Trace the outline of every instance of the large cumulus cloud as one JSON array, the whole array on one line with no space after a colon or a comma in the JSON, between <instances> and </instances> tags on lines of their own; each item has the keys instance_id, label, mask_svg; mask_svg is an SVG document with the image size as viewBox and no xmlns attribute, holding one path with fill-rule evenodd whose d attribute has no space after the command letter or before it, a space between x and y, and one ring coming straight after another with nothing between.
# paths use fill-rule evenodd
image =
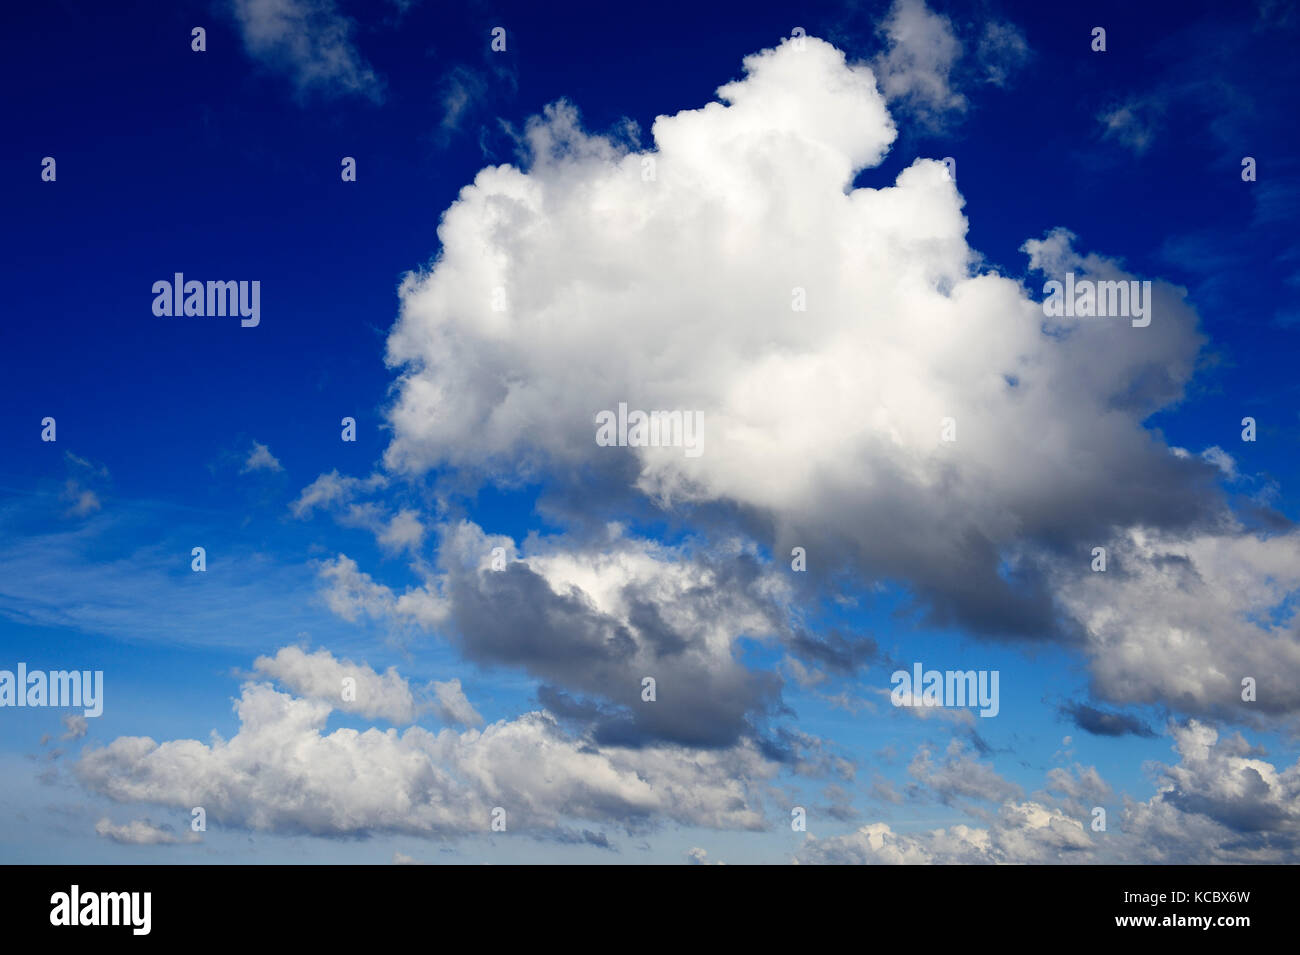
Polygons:
<instances>
[{"instance_id":1,"label":"large cumulus cloud","mask_svg":"<svg viewBox=\"0 0 1300 955\"><path fill-rule=\"evenodd\" d=\"M1230 519L1214 462L1167 446L1147 420L1182 397L1205 339L1181 288L1153 280L1150 325L1137 328L1124 318L1048 318L1020 281L985 266L967 242L962 196L940 163L918 158L889 186L853 188L855 174L880 162L896 132L871 70L811 37L747 57L744 77L719 88L720 101L655 120L652 149L584 132L571 105L557 103L527 128L530 165L485 168L447 211L437 231L442 248L429 270L407 277L386 357L398 374L385 466L399 473L452 472L462 480L510 484L544 475L549 494L598 520L650 505L708 532L745 533L779 556L800 545L809 551L809 581L824 583L847 571L861 590L883 580L905 586L928 622L982 635L1086 644L1099 671L1095 689L1103 699L1153 699L1203 713L1212 701L1157 677L1135 692L1104 672L1113 638L1096 621L1098 595L1074 580L1092 548L1136 531L1162 534L1166 540L1255 539ZM677 448L612 448L595 443L594 415L623 401L632 409L701 411L704 453L692 458ZM1107 257L1077 252L1073 235L1059 229L1024 244L1035 281L1073 271L1080 280L1141 279ZM1293 569L1300 568L1289 542L1266 544ZM1300 666L1286 653L1281 680L1300 677ZM941 421L954 420L956 441L941 440ZM1067 587L1085 600L1061 601Z\"/></svg>"},{"instance_id":2,"label":"large cumulus cloud","mask_svg":"<svg viewBox=\"0 0 1300 955\"><path fill-rule=\"evenodd\" d=\"M210 821L251 830L349 837L384 832L451 838L490 830L494 807L506 809L507 829L538 837L565 838L574 819L636 830L668 822L728 829L754 829L763 827L762 791L779 768L750 743L702 754L677 747L596 747L587 739L566 733L551 714L540 710L477 730L432 732L421 727L326 731L333 705L329 700L295 697L267 683L247 682L235 706L241 726L231 739L157 741L147 737L123 737L84 751L73 769L81 784L119 802L155 804L185 810L202 805ZM318 668L337 664L327 657L312 662Z\"/></svg>"},{"instance_id":3,"label":"large cumulus cloud","mask_svg":"<svg viewBox=\"0 0 1300 955\"><path fill-rule=\"evenodd\" d=\"M849 64L831 45L811 39L748 57L745 78L722 87L722 102L655 120L654 149L643 154L581 131L571 107L557 106L531 127L532 166L485 168L442 218L438 260L402 286L402 314L388 341L388 360L400 372L387 465L416 473L441 465L502 481L546 469L554 481L571 472L672 505L726 505L754 517L775 547L813 547L818 567L906 581L940 617L989 632L1044 633L1058 629L1040 570L1026 562L1017 576L998 572L1018 543L1053 547L1114 525L1186 526L1203 518L1215 470L1202 461L1174 456L1141 422L1181 393L1202 339L1179 291L1157 282L1151 327L1110 320L1049 322L1017 281L977 267L956 187L939 163L920 159L884 188L850 188L855 172L879 162L895 131L868 68ZM598 447L593 415L622 401L632 408L700 410L704 416L704 454L689 458L678 449ZM1044 268L1070 253L1056 236L1034 247L1034 264ZM944 417L957 420L957 442L939 440ZM1095 258L1082 264L1103 273L1117 270ZM654 159L654 179L643 177L643 159Z\"/></svg>"}]
</instances>

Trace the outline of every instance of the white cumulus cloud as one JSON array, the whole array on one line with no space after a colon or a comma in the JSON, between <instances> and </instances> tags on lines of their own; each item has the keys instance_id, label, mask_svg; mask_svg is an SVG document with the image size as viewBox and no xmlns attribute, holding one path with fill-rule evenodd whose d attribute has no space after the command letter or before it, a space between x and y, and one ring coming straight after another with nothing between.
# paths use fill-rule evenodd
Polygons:
<instances>
[{"instance_id":1,"label":"white cumulus cloud","mask_svg":"<svg viewBox=\"0 0 1300 955\"><path fill-rule=\"evenodd\" d=\"M300 696L328 702L339 710L371 718L382 718L397 726L412 723L420 709L407 682L391 667L383 674L377 673L367 665L336 659L324 648L309 655L298 647L284 647L273 657L261 656L254 661L254 668ZM345 688L352 699L344 699Z\"/></svg>"}]
</instances>

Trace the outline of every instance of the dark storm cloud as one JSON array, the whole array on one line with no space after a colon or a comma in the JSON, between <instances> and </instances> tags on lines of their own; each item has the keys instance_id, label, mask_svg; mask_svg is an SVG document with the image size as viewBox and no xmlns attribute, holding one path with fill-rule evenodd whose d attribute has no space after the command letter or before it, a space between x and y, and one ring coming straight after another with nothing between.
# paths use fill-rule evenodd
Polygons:
<instances>
[{"instance_id":1,"label":"dark storm cloud","mask_svg":"<svg viewBox=\"0 0 1300 955\"><path fill-rule=\"evenodd\" d=\"M1152 738L1157 735L1147 724L1137 717L1126 713L1102 710L1082 703L1065 703L1060 708L1061 714L1069 719L1078 728L1093 735L1115 737L1130 735Z\"/></svg>"},{"instance_id":2,"label":"dark storm cloud","mask_svg":"<svg viewBox=\"0 0 1300 955\"><path fill-rule=\"evenodd\" d=\"M497 573L452 569L447 588L455 631L466 657L480 663L519 666L548 685L539 691L539 700L565 718L591 721L597 743L635 745L658 741L705 747L723 747L754 731L757 721L780 706L781 679L777 674L750 670L727 653L707 644L699 632L681 632L667 621L662 608L633 585L627 595L631 611L626 625L603 612L580 592L557 593L544 578L520 561ZM736 603L750 603L745 587L754 583L754 568L723 570L718 586L695 588L679 596L678 605L690 608L690 620L711 621L732 612ZM650 676L656 681L656 700L642 700L643 680Z\"/></svg>"}]
</instances>

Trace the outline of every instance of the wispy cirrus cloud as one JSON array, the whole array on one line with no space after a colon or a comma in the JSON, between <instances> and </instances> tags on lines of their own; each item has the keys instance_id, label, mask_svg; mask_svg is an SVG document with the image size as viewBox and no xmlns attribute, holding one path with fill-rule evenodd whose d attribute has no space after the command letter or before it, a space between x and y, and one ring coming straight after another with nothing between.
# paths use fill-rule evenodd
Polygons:
<instances>
[{"instance_id":1,"label":"wispy cirrus cloud","mask_svg":"<svg viewBox=\"0 0 1300 955\"><path fill-rule=\"evenodd\" d=\"M269 67L287 75L300 95L319 93L329 96L355 95L380 103L384 95L384 83L357 48L354 41L355 23L340 12L334 0L232 0L234 13L248 54Z\"/></svg>"},{"instance_id":2,"label":"wispy cirrus cloud","mask_svg":"<svg viewBox=\"0 0 1300 955\"><path fill-rule=\"evenodd\" d=\"M168 828L157 826L147 820L133 820L124 824L116 824L106 817L98 820L95 826L96 834L119 844L132 845L165 845L188 844L200 842L201 838L197 833L187 832L179 836Z\"/></svg>"},{"instance_id":3,"label":"wispy cirrus cloud","mask_svg":"<svg viewBox=\"0 0 1300 955\"><path fill-rule=\"evenodd\" d=\"M283 471L283 467L279 460L273 455L265 444L254 441L240 473L247 473L260 470L275 472Z\"/></svg>"}]
</instances>

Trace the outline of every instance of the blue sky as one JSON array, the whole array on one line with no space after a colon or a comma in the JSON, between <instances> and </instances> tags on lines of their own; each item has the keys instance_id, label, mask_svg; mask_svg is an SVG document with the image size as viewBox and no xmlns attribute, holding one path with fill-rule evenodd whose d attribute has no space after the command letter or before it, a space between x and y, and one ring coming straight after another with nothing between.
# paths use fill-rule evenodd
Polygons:
<instances>
[{"instance_id":1,"label":"blue sky","mask_svg":"<svg viewBox=\"0 0 1300 955\"><path fill-rule=\"evenodd\" d=\"M78 726L61 709L0 709L0 857L23 862L991 861L1295 861L1297 849L1297 514L1296 310L1295 10L1284 4L1087 5L894 3L629 8L244 0L229 4L146 5L109 15L60 4L6 13L4 66L11 130L3 155L6 285L0 508L0 668L104 670L105 713ZM231 705L244 691L324 707L337 673L382 674L399 675L351 710L334 703L319 732L394 728L408 752L338 736L338 748L258 749L305 729L293 720L255 740ZM1080 332L1036 327L1043 282L1061 269L1158 283L1151 328L1103 318ZM708 445L700 459L595 446L587 413L620 401L703 410ZM1000 714L891 707L890 672L913 666L1000 672ZM262 321L153 315L151 284L179 272L195 280L259 280ZM914 413L930 427L928 396L942 396L962 435L950 450L916 444ZM208 747L195 765L131 748L135 737ZM1116 555L1115 587L1075 573L1103 543ZM640 671L660 660L655 716L635 710ZM617 178L657 156L659 193ZM415 710L391 720L378 698L410 687ZM513 745L546 754L546 780L510 758ZM1262 684L1256 706L1224 695L1244 675ZM501 543L511 552L499 585L480 564ZM790 287L808 287L811 315L789 317ZM486 813L498 804L520 823L492 833ZM1011 398L983 390L1017 366ZM790 544L808 548L809 572L790 570ZM207 804L207 831L190 835L191 807ZM737 81L729 112L701 109ZM409 813L366 789L408 793ZM498 274L511 306L486 306ZM219 758L212 733L248 748ZM1089 828L1092 807L1108 809L1107 832ZM807 833L790 829L792 806L806 808ZM763 311L770 276L783 316ZM954 158L954 186L930 162Z\"/></svg>"}]
</instances>

